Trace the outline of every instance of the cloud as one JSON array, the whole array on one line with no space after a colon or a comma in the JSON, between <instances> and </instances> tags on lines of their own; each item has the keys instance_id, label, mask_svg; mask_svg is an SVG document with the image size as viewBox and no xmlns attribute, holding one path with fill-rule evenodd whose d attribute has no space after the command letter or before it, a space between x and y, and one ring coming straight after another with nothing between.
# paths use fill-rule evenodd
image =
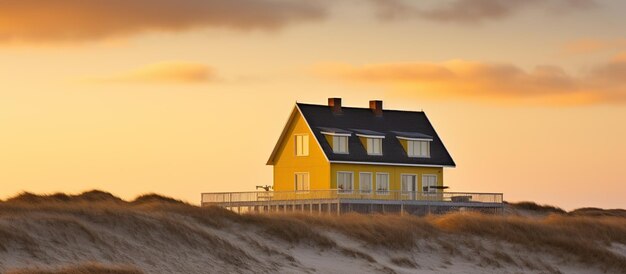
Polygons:
<instances>
[{"instance_id":1,"label":"cloud","mask_svg":"<svg viewBox=\"0 0 626 274\"><path fill-rule=\"evenodd\" d=\"M291 24L324 20L337 1L319 0L0 0L0 43L29 44L36 44L67 42L79 42L122 38L149 32L180 32L200 28L223 28L243 31L256 30L276 30ZM552 14L575 10L586 10L596 5L595 0L448 0L426 1L392 0L354 0L351 4L371 4L380 19L389 20L416 18L438 22L477 23L505 18L529 8L544 9Z\"/></svg>"},{"instance_id":2,"label":"cloud","mask_svg":"<svg viewBox=\"0 0 626 274\"><path fill-rule=\"evenodd\" d=\"M147 65L139 68L116 75L103 77L92 77L87 79L87 82L96 83L141 83L164 84L191 84L204 83L216 81L218 77L213 69L203 64L190 62L173 61Z\"/></svg>"},{"instance_id":3,"label":"cloud","mask_svg":"<svg viewBox=\"0 0 626 274\"><path fill-rule=\"evenodd\" d=\"M588 38L580 39L566 43L563 47L563 52L569 54L586 54L612 50L614 51L626 48L626 39L622 38L614 39L602 39Z\"/></svg>"},{"instance_id":4,"label":"cloud","mask_svg":"<svg viewBox=\"0 0 626 274\"><path fill-rule=\"evenodd\" d=\"M416 1L418 4L403 0L368 0L375 5L379 17L388 20L408 19L415 18L438 22L471 23L479 23L484 21L502 19L513 15L525 9L532 8L544 9L552 14L565 12L573 10L584 10L597 6L595 0L444 0L429 3L425 1Z\"/></svg>"},{"instance_id":5,"label":"cloud","mask_svg":"<svg viewBox=\"0 0 626 274\"><path fill-rule=\"evenodd\" d=\"M277 29L289 24L320 19L326 16L326 7L319 1L295 0L94 0L1 0L0 5L0 41L29 42L85 41L127 36L150 31L176 32L203 27L217 27L241 30L252 30L256 29L271 30Z\"/></svg>"},{"instance_id":6,"label":"cloud","mask_svg":"<svg viewBox=\"0 0 626 274\"><path fill-rule=\"evenodd\" d=\"M596 67L582 75L571 75L558 66L539 66L527 71L514 65L475 62L456 60L440 63L392 63L357 66L340 63L329 63L316 65L313 71L322 76L358 84L381 86L390 91L412 96L420 96L443 99L460 98L488 101L505 101L557 105L611 103L626 103L626 69L626 59L622 56Z\"/></svg>"}]
</instances>

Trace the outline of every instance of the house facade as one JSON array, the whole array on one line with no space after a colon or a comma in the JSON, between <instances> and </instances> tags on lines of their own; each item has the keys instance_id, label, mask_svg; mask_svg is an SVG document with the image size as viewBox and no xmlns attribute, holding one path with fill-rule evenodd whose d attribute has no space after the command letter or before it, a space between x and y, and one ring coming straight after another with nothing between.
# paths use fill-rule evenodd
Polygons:
<instances>
[{"instance_id":1,"label":"house facade","mask_svg":"<svg viewBox=\"0 0 626 274\"><path fill-rule=\"evenodd\" d=\"M455 163L424 112L416 111L385 110L382 101L370 101L369 108L343 107L340 98L329 98L328 105L317 105L297 103L294 108L267 163L273 166L273 190L278 191L304 191L338 189L338 193L365 193L371 195L386 195L390 192L398 191L428 193L438 193L444 189L444 167L455 167Z\"/></svg>"}]
</instances>

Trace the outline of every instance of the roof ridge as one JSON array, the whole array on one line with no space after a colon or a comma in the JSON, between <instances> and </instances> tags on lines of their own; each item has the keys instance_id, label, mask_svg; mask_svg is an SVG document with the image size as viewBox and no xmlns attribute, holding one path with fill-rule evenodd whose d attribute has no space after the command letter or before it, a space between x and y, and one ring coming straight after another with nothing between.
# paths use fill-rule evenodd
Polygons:
<instances>
[{"instance_id":1,"label":"roof ridge","mask_svg":"<svg viewBox=\"0 0 626 274\"><path fill-rule=\"evenodd\" d=\"M383 111L386 112L392 111L399 112L419 113L426 113L422 110L418 111L414 110L409 110L391 109L387 109L383 108ZM303 103L298 102L297 104L300 105L312 106L319 107L328 107L328 105L319 104ZM366 107L356 107L346 106L342 106L342 109L355 109L370 110L370 108Z\"/></svg>"}]
</instances>

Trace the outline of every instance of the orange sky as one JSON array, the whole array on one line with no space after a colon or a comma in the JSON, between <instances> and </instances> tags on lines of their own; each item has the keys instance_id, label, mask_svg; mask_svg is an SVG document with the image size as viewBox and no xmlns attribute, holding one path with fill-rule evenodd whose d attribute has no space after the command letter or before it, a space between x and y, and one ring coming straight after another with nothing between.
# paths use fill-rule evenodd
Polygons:
<instances>
[{"instance_id":1,"label":"orange sky","mask_svg":"<svg viewBox=\"0 0 626 274\"><path fill-rule=\"evenodd\" d=\"M626 125L626 39L624 31L626 3L604 0L499 1L491 0L400 1L357 0L341 1L272 0L206 1L184 0L86 0L7 0L0 3L0 199L24 191L47 193L59 191L73 193L96 188L127 198L152 191L197 203L201 192L253 190L255 185L271 184L271 168L264 165L295 102L325 103L327 97L343 97L345 105L365 107L369 99L383 99L387 108L426 111L455 160L458 168L446 170L446 183L454 191L503 192L508 201L530 200L570 208L586 206L625 208L626 182Z\"/></svg>"}]
</instances>

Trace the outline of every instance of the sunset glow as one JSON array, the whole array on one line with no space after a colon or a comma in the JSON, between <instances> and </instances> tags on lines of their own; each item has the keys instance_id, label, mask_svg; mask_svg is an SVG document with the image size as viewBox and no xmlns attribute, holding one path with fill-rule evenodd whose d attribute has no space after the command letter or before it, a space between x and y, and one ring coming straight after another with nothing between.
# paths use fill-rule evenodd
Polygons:
<instances>
[{"instance_id":1,"label":"sunset glow","mask_svg":"<svg viewBox=\"0 0 626 274\"><path fill-rule=\"evenodd\" d=\"M368 100L381 99L387 109L424 110L458 166L445 171L449 191L503 192L506 201L530 200L571 209L586 206L610 208L625 207L626 181L626 51L626 2L602 0L496 1L447 0L411 1L354 0L346 1L268 0L229 1L165 0L7 0L0 3L0 200L24 191L39 193L70 192L100 189L127 198L154 191L197 204L202 191L247 191L272 182L272 168L265 164L296 102L325 104L328 97L341 97L345 106L367 107Z\"/></svg>"}]
</instances>

